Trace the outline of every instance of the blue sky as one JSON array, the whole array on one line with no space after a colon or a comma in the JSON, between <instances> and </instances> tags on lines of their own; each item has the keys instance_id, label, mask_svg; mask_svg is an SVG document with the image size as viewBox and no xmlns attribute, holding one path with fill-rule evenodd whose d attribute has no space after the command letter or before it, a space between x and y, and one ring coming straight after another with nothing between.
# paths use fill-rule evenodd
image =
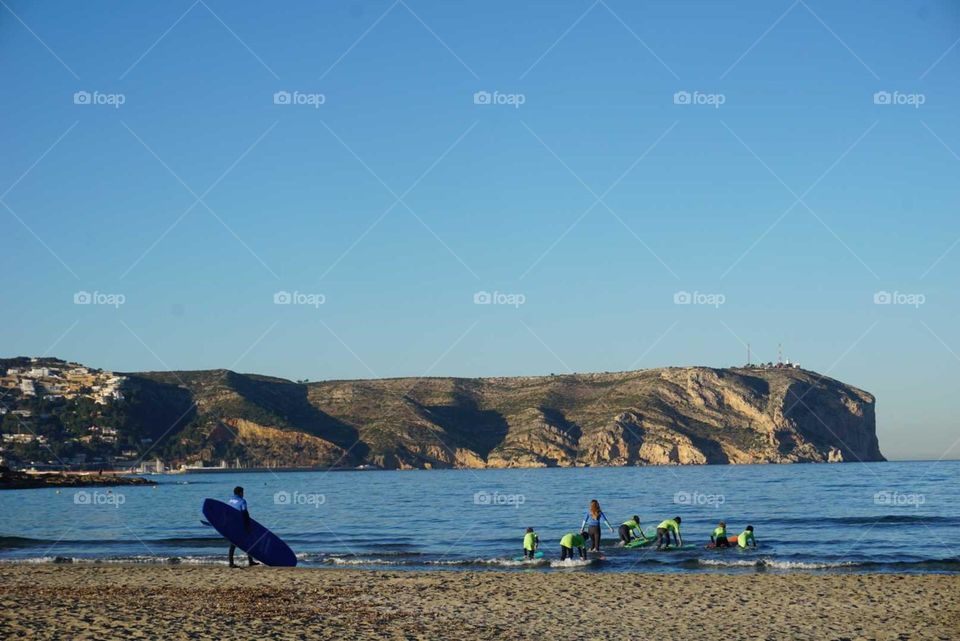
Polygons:
<instances>
[{"instance_id":1,"label":"blue sky","mask_svg":"<svg viewBox=\"0 0 960 641\"><path fill-rule=\"evenodd\" d=\"M960 154L960 6L952 2L535 2L285 2L269 8L246 2L83 3L4 0L0 9L0 135L0 248L5 327L0 344L3 355L48 354L116 370L229 368L294 378L520 375L696 364L741 365L749 341L757 360L775 360L779 342L788 358L876 394L881 447L889 457L956 458L960 434L952 400L960 368L958 313ZM477 292L497 293L490 304L474 304ZM877 292L891 292L892 304L874 304ZM274 304L277 292L289 292L291 304ZM692 304L675 304L678 292L690 292ZM91 304L74 304L78 292L91 293Z\"/></svg>"}]
</instances>

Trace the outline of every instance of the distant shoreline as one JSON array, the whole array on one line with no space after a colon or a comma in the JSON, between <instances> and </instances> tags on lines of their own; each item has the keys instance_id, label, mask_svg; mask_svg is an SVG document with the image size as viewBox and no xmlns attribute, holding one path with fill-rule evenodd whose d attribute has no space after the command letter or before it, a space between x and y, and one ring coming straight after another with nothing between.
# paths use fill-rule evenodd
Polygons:
<instances>
[{"instance_id":1,"label":"distant shoreline","mask_svg":"<svg viewBox=\"0 0 960 641\"><path fill-rule=\"evenodd\" d=\"M103 470L102 477L96 472L82 470L48 471L34 473L18 472L37 479L34 483L23 485L12 485L0 476L0 489L33 489L46 487L127 486L158 485L157 481L147 478L152 476L172 478L191 475L228 474L304 473L393 472L414 472L459 471L475 473L482 472L500 472L514 470L634 469L659 469L719 467L838 465L834 463L814 461L797 461L780 463L767 462L745 463L663 464L627 465L542 466L495 468L409 468L397 469L342 467L327 468L323 467L273 467L251 468L208 468L177 470L164 472L138 473L121 470ZM899 459L890 461L865 461L858 464L917 463L932 463L956 461L960 459ZM846 462L850 465L858 462Z\"/></svg>"}]
</instances>

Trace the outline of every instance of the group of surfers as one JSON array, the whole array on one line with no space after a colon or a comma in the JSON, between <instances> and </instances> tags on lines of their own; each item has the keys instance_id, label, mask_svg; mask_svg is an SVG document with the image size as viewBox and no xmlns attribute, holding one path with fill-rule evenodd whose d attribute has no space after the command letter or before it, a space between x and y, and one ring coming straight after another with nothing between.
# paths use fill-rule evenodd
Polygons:
<instances>
[{"instance_id":1,"label":"group of surfers","mask_svg":"<svg viewBox=\"0 0 960 641\"><path fill-rule=\"evenodd\" d=\"M580 559L587 559L587 542L590 542L589 551L599 553L601 540L601 522L605 523L609 530L613 532L613 527L602 510L598 501L594 499L590 503L578 533L567 533L560 540L561 560L574 559L574 549L578 550ZM727 537L726 522L721 521L711 534L711 546L719 548L737 546L744 549L750 545L756 547L754 528L750 524L738 537ZM676 547L682 547L683 543L680 528L682 520L680 516L660 522L656 529L657 550L661 550L670 545L672 536ZM639 517L635 515L620 525L618 531L621 543L625 546L635 538L645 541L649 539L641 528ZM249 528L251 521L243 488L237 486L227 504L242 513L245 527ZM539 537L532 527L528 527L523 538L523 559L534 559L540 543ZM228 557L230 567L239 567L234 560L236 545L231 542ZM247 557L248 565L252 566L258 564L248 553Z\"/></svg>"},{"instance_id":2,"label":"group of surfers","mask_svg":"<svg viewBox=\"0 0 960 641\"><path fill-rule=\"evenodd\" d=\"M601 508L598 501L594 499L590 503L581 525L579 533L573 532L565 534L560 540L561 560L574 559L574 550L578 550L580 559L586 559L589 544L589 551L599 553L601 538L601 522L605 523L611 533L615 531ZM736 537L728 537L725 522L721 520L711 534L710 547L720 548L737 546L741 548L756 547L753 525L749 525ZM676 547L682 547L683 541L680 529L682 518L677 516L663 521L656 526L656 550L662 550L670 545L672 536ZM642 542L651 539L642 530L638 516L634 515L619 526L618 532L621 544L626 545L638 537ZM523 540L524 559L533 559L539 546L539 538L533 528L527 528Z\"/></svg>"}]
</instances>

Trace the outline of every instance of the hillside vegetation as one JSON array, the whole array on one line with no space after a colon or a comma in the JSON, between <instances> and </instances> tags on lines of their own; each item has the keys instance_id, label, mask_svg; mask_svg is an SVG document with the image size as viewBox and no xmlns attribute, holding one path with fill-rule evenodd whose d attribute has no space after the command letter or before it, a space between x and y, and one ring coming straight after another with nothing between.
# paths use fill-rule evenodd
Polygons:
<instances>
[{"instance_id":1,"label":"hillside vegetation","mask_svg":"<svg viewBox=\"0 0 960 641\"><path fill-rule=\"evenodd\" d=\"M139 453L164 458L169 464L225 460L247 466L353 466L365 464L391 469L471 467L517 467L870 461L884 460L876 439L874 398L866 392L812 372L788 368L774 369L685 367L615 373L503 378L420 378L297 383L282 379L225 370L125 373L124 398L108 410L124 444L140 441Z\"/></svg>"},{"instance_id":2,"label":"hillside vegetation","mask_svg":"<svg viewBox=\"0 0 960 641\"><path fill-rule=\"evenodd\" d=\"M190 426L175 435L171 453L181 457L236 457L247 464L328 465L371 464L386 468L489 467L857 461L882 460L875 432L874 398L866 392L810 372L790 369L715 369L696 367L658 369L623 373L480 379L441 378L335 381L304 384L225 371L133 375L189 392L197 408Z\"/></svg>"}]
</instances>

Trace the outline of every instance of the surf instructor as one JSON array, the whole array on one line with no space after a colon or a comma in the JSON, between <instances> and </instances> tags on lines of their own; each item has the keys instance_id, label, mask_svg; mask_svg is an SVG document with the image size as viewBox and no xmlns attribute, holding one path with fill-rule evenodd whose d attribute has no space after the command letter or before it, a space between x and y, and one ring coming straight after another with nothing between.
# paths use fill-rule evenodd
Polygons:
<instances>
[{"instance_id":1,"label":"surf instructor","mask_svg":"<svg viewBox=\"0 0 960 641\"><path fill-rule=\"evenodd\" d=\"M601 520L606 523L608 529L614 533L614 529L603 512L598 501L595 499L590 501L589 507L585 515L580 529L587 532L591 544L590 551L600 553L601 531Z\"/></svg>"},{"instance_id":2,"label":"surf instructor","mask_svg":"<svg viewBox=\"0 0 960 641\"><path fill-rule=\"evenodd\" d=\"M244 488L240 486L236 486L233 495L227 502L228 505L241 512L243 516L244 526L246 530L250 530L250 517L246 500L243 498L244 494ZM228 555L229 561L229 567L234 568L241 567L235 564L234 559L235 550L237 546L231 542ZM259 565L248 553L248 566Z\"/></svg>"}]
</instances>

